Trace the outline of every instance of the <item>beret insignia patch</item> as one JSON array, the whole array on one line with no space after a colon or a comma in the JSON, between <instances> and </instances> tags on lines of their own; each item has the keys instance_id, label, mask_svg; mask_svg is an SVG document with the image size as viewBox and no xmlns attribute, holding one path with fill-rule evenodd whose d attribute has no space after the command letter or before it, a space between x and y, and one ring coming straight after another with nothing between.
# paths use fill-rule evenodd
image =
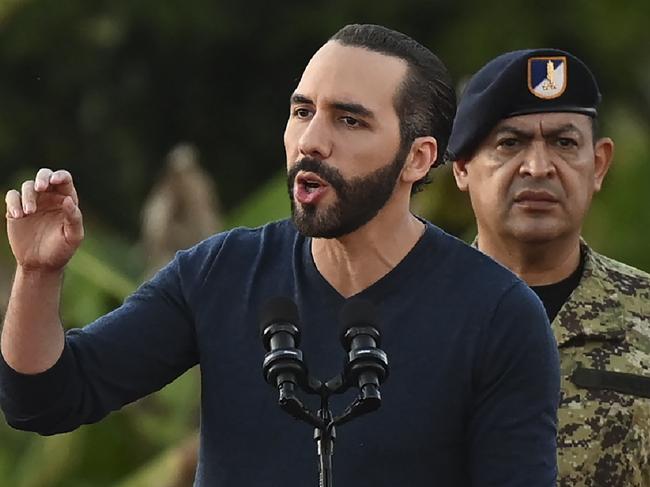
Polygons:
<instances>
[{"instance_id":1,"label":"beret insignia patch","mask_svg":"<svg viewBox=\"0 0 650 487\"><path fill-rule=\"evenodd\" d=\"M555 57L532 57L528 59L528 88L531 93L537 97L543 99L551 99L559 97L565 91L567 84L567 60L565 56L557 56Z\"/></svg>"}]
</instances>

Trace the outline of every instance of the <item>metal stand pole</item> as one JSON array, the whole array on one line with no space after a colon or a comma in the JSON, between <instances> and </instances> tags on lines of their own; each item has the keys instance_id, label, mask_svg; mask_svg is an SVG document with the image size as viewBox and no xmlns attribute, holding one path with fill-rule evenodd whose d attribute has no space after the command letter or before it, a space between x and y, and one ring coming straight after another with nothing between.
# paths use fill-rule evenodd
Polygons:
<instances>
[{"instance_id":1,"label":"metal stand pole","mask_svg":"<svg viewBox=\"0 0 650 487\"><path fill-rule=\"evenodd\" d=\"M314 431L314 439L317 444L317 450L319 458L319 487L332 487L332 460L335 436L335 429L333 424L331 411L329 410L327 396L322 396L321 403L321 408L317 414L322 421L323 427L316 427Z\"/></svg>"}]
</instances>

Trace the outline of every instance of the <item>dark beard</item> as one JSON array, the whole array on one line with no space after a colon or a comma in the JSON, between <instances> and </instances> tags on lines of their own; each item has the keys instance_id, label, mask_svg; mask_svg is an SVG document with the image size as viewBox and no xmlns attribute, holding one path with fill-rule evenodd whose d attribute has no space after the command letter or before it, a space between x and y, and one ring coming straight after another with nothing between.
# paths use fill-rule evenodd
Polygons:
<instances>
[{"instance_id":1,"label":"dark beard","mask_svg":"<svg viewBox=\"0 0 650 487\"><path fill-rule=\"evenodd\" d=\"M360 176L346 181L337 169L318 159L307 157L303 158L289 171L287 180L293 221L300 233L306 236L321 238L338 238L353 232L374 218L385 205L393 193L398 178L401 172L409 146L406 152L401 149L391 163L365 176ZM300 170L315 173L329 184L336 194L337 198L336 203L325 209L320 209L315 205L301 205L298 209L293 195L294 179Z\"/></svg>"}]
</instances>

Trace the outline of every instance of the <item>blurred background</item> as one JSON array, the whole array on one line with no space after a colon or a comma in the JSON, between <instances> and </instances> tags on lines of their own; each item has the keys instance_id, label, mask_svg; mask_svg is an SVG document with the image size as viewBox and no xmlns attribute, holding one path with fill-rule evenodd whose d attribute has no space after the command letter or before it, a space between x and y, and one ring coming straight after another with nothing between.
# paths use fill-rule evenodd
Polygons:
<instances>
[{"instance_id":1,"label":"blurred background","mask_svg":"<svg viewBox=\"0 0 650 487\"><path fill-rule=\"evenodd\" d=\"M499 2L402 0L398 2L355 0L320 2L221 2L213 0L0 0L0 189L3 195L44 166L71 170L76 180L87 227L87 238L67 270L62 314L67 327L82 326L121 303L122 299L175 253L216 231L239 225L255 226L288 215L282 134L288 113L288 98L309 58L327 38L347 22L379 23L406 32L443 58L459 85L486 61L504 51L529 47L556 47L573 51L593 69L605 98L600 115L602 133L616 139L616 158L602 192L596 197L584 234L595 249L650 272L650 118L650 1L589 0L530 2L503 0ZM0 484L16 487L191 486L195 459L199 399L198 378L194 369L159 393L125 408L97 425L86 426L73 433L47 438L11 430L0 420ZM414 200L416 211L462 239L473 239L473 220L466 196L457 192L448 166L435 171L435 182ZM4 309L14 266L2 224L0 228L0 314Z\"/></svg>"}]
</instances>

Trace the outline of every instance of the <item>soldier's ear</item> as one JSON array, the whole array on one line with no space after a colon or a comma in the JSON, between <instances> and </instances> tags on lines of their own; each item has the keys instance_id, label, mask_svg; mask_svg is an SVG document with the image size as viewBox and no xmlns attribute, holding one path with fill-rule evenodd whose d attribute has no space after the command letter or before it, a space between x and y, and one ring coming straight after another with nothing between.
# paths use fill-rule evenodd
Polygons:
<instances>
[{"instance_id":1,"label":"soldier's ear","mask_svg":"<svg viewBox=\"0 0 650 487\"><path fill-rule=\"evenodd\" d=\"M611 138L606 137L598 140L594 147L594 191L600 191L604 179L608 171L612 161L614 152L614 143Z\"/></svg>"},{"instance_id":2,"label":"soldier's ear","mask_svg":"<svg viewBox=\"0 0 650 487\"><path fill-rule=\"evenodd\" d=\"M469 185L467 167L468 161L462 160L458 160L453 162L452 168L454 176L458 189L464 192L468 191L468 183Z\"/></svg>"}]
</instances>

